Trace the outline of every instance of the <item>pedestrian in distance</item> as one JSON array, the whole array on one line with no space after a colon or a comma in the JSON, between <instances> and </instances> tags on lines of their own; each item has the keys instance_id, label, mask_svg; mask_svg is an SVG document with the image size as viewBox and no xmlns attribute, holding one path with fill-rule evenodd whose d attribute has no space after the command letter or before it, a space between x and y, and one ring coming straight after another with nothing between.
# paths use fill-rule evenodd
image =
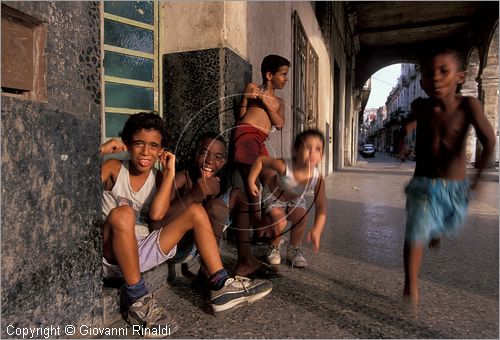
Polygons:
<instances>
[{"instance_id":1,"label":"pedestrian in distance","mask_svg":"<svg viewBox=\"0 0 500 340\"><path fill-rule=\"evenodd\" d=\"M325 143L324 135L316 129L311 129L302 132L295 137L292 153L292 159L278 159L260 155L253 164L248 179L248 186L251 194L256 197L259 195L259 189L255 183L257 176L265 168L274 170L273 177L266 182L262 199L265 213L270 219L273 232L273 237L267 260L269 264L278 265L282 262L280 248L283 243L282 235L287 225L288 219L292 224L290 235L290 243L287 249L286 259L294 267L307 267L307 262L301 251L301 246L305 232L308 212L304 195L314 191L315 216L314 224L307 234L307 240L312 242L313 250L317 252L320 246L320 239L326 220L326 204L325 185L317 164L322 160Z\"/></svg>"},{"instance_id":2,"label":"pedestrian in distance","mask_svg":"<svg viewBox=\"0 0 500 340\"><path fill-rule=\"evenodd\" d=\"M495 145L495 137L492 127L483 112L482 106L478 99L460 94L460 89L465 80L465 63L463 57L456 49L441 47L433 50L421 61L421 86L429 98L416 98L411 105L411 112L404 123L398 139L401 159L405 156L404 137L416 127L416 163L413 177L404 190L407 196L406 207L407 216L404 246L404 267L405 277L403 294L415 309L419 301L418 279L425 243L431 248L438 246L442 236L456 234L466 219L468 205L471 195L471 190L476 190L482 170L487 166L493 154ZM477 136L483 147L476 174L470 180L466 174L465 143L468 129L471 124L474 128Z\"/></svg>"},{"instance_id":3,"label":"pedestrian in distance","mask_svg":"<svg viewBox=\"0 0 500 340\"><path fill-rule=\"evenodd\" d=\"M166 124L161 117L153 113L144 112L132 115L125 123L120 139L112 139L101 146L100 150L102 155L128 151L131 160L108 159L102 164L101 179L104 188L102 210L104 222L103 231L103 266L105 278L123 278L124 284L121 304L125 307L124 316L127 322L147 328L146 334L155 334L160 337L167 336L176 331L179 327L177 319L158 304L155 298L148 291L141 274L173 257L176 252L176 245L186 232L193 231L197 248L209 274L210 302L214 313L230 310L243 303L255 301L270 292L271 287L265 283L256 285L253 281L229 277L222 264L208 216L204 208L198 204L191 204L176 218L167 224L155 229L152 222L161 221L166 215L170 206L170 199L175 176L175 156L164 149L167 137ZM159 160L164 170L156 170L155 163ZM167 333L161 330L169 328Z\"/></svg>"}]
</instances>

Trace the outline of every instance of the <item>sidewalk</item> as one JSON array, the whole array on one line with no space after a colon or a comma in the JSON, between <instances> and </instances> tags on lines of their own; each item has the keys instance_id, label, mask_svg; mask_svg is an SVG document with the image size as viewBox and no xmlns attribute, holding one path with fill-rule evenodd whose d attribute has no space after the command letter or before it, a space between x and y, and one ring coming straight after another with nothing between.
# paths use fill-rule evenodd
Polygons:
<instances>
[{"instance_id":1,"label":"sidewalk","mask_svg":"<svg viewBox=\"0 0 500 340\"><path fill-rule=\"evenodd\" d=\"M270 295L252 305L240 308L225 316L215 317L209 313L208 297L201 291L194 289L187 278L179 276L169 285L157 292L160 302L175 313L180 321L181 329L170 337L177 338L499 338L498 311L498 223L498 183L484 181L484 197L472 203L467 224L458 237L444 240L441 248L434 252L425 252L421 276L421 308L418 315L412 315L401 302L403 279L402 254L405 216L403 187L412 175L412 164L402 165L378 156L357 167L332 173L327 180L328 218L319 253L315 255L307 245L304 252L309 264L307 269L296 269L282 263L279 268L281 277L271 279L274 288ZM228 243L222 246L222 257L227 268L232 269L236 258L235 247ZM116 327L126 325L122 320Z\"/></svg>"}]
</instances>

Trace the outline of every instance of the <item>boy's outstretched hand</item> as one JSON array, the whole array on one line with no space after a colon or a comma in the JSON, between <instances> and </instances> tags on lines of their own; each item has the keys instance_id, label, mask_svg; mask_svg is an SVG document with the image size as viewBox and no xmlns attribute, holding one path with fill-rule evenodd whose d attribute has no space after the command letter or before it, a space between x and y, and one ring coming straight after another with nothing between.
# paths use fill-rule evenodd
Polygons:
<instances>
[{"instance_id":1,"label":"boy's outstretched hand","mask_svg":"<svg viewBox=\"0 0 500 340\"><path fill-rule=\"evenodd\" d=\"M314 252L317 253L320 247L320 241L321 233L317 231L313 228L307 234L307 242L312 242Z\"/></svg>"},{"instance_id":2,"label":"boy's outstretched hand","mask_svg":"<svg viewBox=\"0 0 500 340\"><path fill-rule=\"evenodd\" d=\"M116 139L114 138L101 145L100 150L101 155L111 154L115 154L123 151L127 151L127 148L125 144L120 139Z\"/></svg>"}]
</instances>

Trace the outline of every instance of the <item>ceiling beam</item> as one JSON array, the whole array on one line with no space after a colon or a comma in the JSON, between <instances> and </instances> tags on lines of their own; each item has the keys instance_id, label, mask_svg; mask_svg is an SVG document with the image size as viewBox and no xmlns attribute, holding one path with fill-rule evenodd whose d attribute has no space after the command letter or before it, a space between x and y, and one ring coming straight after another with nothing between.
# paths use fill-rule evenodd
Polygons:
<instances>
[{"instance_id":1,"label":"ceiling beam","mask_svg":"<svg viewBox=\"0 0 500 340\"><path fill-rule=\"evenodd\" d=\"M356 33L361 34L372 34L389 32L416 29L428 27L443 26L443 25L458 24L470 23L472 17L468 16L459 16L457 17L445 18L431 21L413 22L397 25L393 25L377 27L359 27L359 24L355 25Z\"/></svg>"}]
</instances>

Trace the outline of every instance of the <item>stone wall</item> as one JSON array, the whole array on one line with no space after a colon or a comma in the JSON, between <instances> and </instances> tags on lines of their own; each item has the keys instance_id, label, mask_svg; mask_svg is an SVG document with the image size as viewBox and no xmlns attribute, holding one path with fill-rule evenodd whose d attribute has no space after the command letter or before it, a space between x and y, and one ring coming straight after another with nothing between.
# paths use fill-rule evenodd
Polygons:
<instances>
[{"instance_id":1,"label":"stone wall","mask_svg":"<svg viewBox=\"0 0 500 340\"><path fill-rule=\"evenodd\" d=\"M168 124L169 134L169 148L175 152L179 168L185 168L193 153L198 136L208 131L224 133L223 137L229 141L231 129L234 123L234 111L241 100L241 94L246 84L251 81L251 66L234 52L227 48L214 48L210 49L165 54L163 58L164 100L164 118Z\"/></svg>"},{"instance_id":2,"label":"stone wall","mask_svg":"<svg viewBox=\"0 0 500 340\"><path fill-rule=\"evenodd\" d=\"M1 2L46 24L47 36L45 49L47 66L46 72L47 100L43 102L2 96L1 176L2 184L1 222L2 306L2 338L13 337L6 334L6 326L29 327L86 323L99 324L102 313L101 298L102 293L100 211L100 161L98 153L100 133L100 19L99 2Z\"/></svg>"}]
</instances>

